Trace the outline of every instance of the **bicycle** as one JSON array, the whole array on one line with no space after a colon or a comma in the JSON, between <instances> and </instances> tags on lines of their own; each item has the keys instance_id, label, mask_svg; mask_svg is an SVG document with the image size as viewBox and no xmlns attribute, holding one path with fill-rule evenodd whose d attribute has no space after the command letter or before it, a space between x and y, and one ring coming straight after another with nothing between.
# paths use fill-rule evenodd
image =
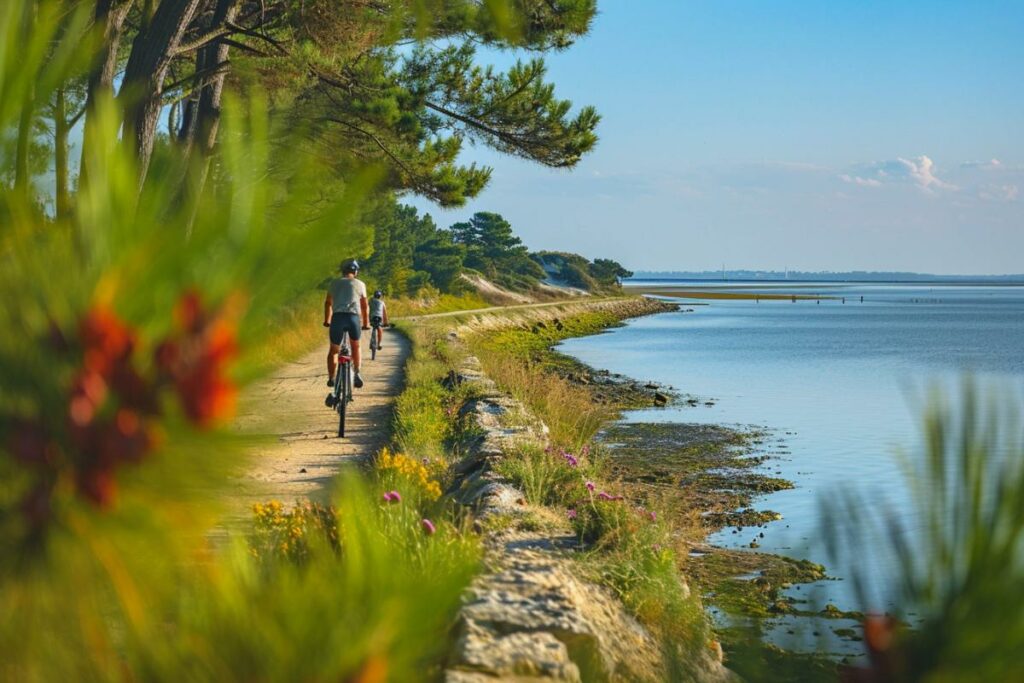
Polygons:
<instances>
[{"instance_id":1,"label":"bicycle","mask_svg":"<svg viewBox=\"0 0 1024 683\"><path fill-rule=\"evenodd\" d=\"M352 360L348 343L348 337L346 333L342 339L341 347L339 351L337 371L334 388L325 401L326 406L337 411L339 417L338 438L344 438L345 434L347 406L353 399L352 372Z\"/></svg>"},{"instance_id":2,"label":"bicycle","mask_svg":"<svg viewBox=\"0 0 1024 683\"><path fill-rule=\"evenodd\" d=\"M370 345L371 360L375 360L376 354L379 347L378 335L382 325L382 319L378 316L373 316L370 321L371 322L370 337Z\"/></svg>"}]
</instances>

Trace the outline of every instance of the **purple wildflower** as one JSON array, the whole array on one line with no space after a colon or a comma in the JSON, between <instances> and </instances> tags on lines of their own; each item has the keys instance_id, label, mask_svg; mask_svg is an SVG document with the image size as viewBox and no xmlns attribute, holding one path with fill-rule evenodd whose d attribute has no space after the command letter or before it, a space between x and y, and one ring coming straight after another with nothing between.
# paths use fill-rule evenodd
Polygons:
<instances>
[{"instance_id":1,"label":"purple wildflower","mask_svg":"<svg viewBox=\"0 0 1024 683\"><path fill-rule=\"evenodd\" d=\"M383 500L388 503L392 502L392 493L393 492L389 491L383 494Z\"/></svg>"},{"instance_id":2,"label":"purple wildflower","mask_svg":"<svg viewBox=\"0 0 1024 683\"><path fill-rule=\"evenodd\" d=\"M649 517L651 521L656 521L656 512L654 511L650 511L649 513Z\"/></svg>"},{"instance_id":3,"label":"purple wildflower","mask_svg":"<svg viewBox=\"0 0 1024 683\"><path fill-rule=\"evenodd\" d=\"M390 502L394 503L398 503L402 501L402 498L400 494L397 490L390 491L391 498Z\"/></svg>"},{"instance_id":4,"label":"purple wildflower","mask_svg":"<svg viewBox=\"0 0 1024 683\"><path fill-rule=\"evenodd\" d=\"M567 453L564 457L569 465L574 468L578 466L578 460L572 455Z\"/></svg>"},{"instance_id":5,"label":"purple wildflower","mask_svg":"<svg viewBox=\"0 0 1024 683\"><path fill-rule=\"evenodd\" d=\"M597 497L603 500L614 500L614 498L609 494L603 491L602 491L597 494Z\"/></svg>"},{"instance_id":6,"label":"purple wildflower","mask_svg":"<svg viewBox=\"0 0 1024 683\"><path fill-rule=\"evenodd\" d=\"M578 514L576 509L571 509L567 510L567 516L570 520L574 520L577 518Z\"/></svg>"},{"instance_id":7,"label":"purple wildflower","mask_svg":"<svg viewBox=\"0 0 1024 683\"><path fill-rule=\"evenodd\" d=\"M421 525L424 531L428 536L432 535L436 532L436 528L432 521L426 518L421 520Z\"/></svg>"},{"instance_id":8,"label":"purple wildflower","mask_svg":"<svg viewBox=\"0 0 1024 683\"><path fill-rule=\"evenodd\" d=\"M589 491L593 492L595 489L595 485L592 481L588 481L584 484L588 490Z\"/></svg>"}]
</instances>

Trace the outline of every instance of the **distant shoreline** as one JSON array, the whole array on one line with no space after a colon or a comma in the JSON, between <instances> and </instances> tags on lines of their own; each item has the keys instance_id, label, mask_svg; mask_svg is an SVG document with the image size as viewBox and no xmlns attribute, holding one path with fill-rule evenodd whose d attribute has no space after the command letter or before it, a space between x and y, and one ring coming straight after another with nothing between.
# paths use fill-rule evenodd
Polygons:
<instances>
[{"instance_id":1,"label":"distant shoreline","mask_svg":"<svg viewBox=\"0 0 1024 683\"><path fill-rule=\"evenodd\" d=\"M643 276L638 274L621 282L625 288L634 288L642 285L637 283L678 283L719 285L788 285L797 286L813 284L826 285L858 284L865 285L891 284L896 285L946 285L969 286L1024 286L1024 275L990 276L935 276L931 280L928 275L919 278L889 279L822 277L818 278L806 277L795 278L737 277L683 276Z\"/></svg>"}]
</instances>

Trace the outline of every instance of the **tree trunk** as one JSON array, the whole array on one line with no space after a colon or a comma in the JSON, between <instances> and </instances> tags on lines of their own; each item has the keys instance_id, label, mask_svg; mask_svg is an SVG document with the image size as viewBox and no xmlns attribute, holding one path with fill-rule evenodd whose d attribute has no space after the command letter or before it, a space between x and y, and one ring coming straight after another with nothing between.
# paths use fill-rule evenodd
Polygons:
<instances>
[{"instance_id":1,"label":"tree trunk","mask_svg":"<svg viewBox=\"0 0 1024 683\"><path fill-rule=\"evenodd\" d=\"M33 135L34 109L34 87L29 86L22 105L18 123L15 154L15 166L14 191L25 200L29 199L30 176L29 161L29 153ZM22 20L22 28L24 35L31 35L35 18L35 2L32 2L30 7L24 14Z\"/></svg>"},{"instance_id":2,"label":"tree trunk","mask_svg":"<svg viewBox=\"0 0 1024 683\"><path fill-rule=\"evenodd\" d=\"M114 78L116 71L118 53L124 22L130 9L134 5L134 0L122 0L121 4L116 6L114 0L97 0L94 16L95 25L104 27L102 45L97 63L89 73L87 86L85 124L83 130L83 137L79 176L79 187L85 186L87 179L86 151L91 147L92 133L90 123L98 98L104 93L112 94Z\"/></svg>"},{"instance_id":3,"label":"tree trunk","mask_svg":"<svg viewBox=\"0 0 1024 683\"><path fill-rule=\"evenodd\" d=\"M221 105L230 47L220 39L211 44L201 49L197 57L196 72L213 70L213 75L208 77L201 89L186 143L186 154L190 156L194 150L197 155L193 179L187 179L183 187L191 194L192 210L186 233L191 234L201 194L209 173L211 158L216 143L221 115ZM239 0L217 0L211 25L216 27L235 19L239 5Z\"/></svg>"},{"instance_id":4,"label":"tree trunk","mask_svg":"<svg viewBox=\"0 0 1024 683\"><path fill-rule=\"evenodd\" d=\"M153 149L159 116L162 106L162 87L171 61L184 33L195 14L201 0L162 0L148 25L135 38L126 68L120 97L125 101L124 140L132 140L137 158L140 189L145 179Z\"/></svg>"},{"instance_id":5,"label":"tree trunk","mask_svg":"<svg viewBox=\"0 0 1024 683\"><path fill-rule=\"evenodd\" d=\"M226 74L230 46L219 39L198 50L195 68L196 73L211 74L203 77L197 96L189 99L189 110L180 135L186 146L186 154L190 153L197 142L200 154L207 156L211 153L215 144L219 126L223 88ZM240 0L217 0L208 30L217 28L227 22L234 21L240 4Z\"/></svg>"},{"instance_id":6,"label":"tree trunk","mask_svg":"<svg viewBox=\"0 0 1024 683\"><path fill-rule=\"evenodd\" d=\"M55 174L56 193L55 200L57 220L61 220L67 218L70 206L68 155L68 146L69 126L64 88L60 87L55 93L54 120Z\"/></svg>"},{"instance_id":7,"label":"tree trunk","mask_svg":"<svg viewBox=\"0 0 1024 683\"><path fill-rule=\"evenodd\" d=\"M30 182L29 155L34 117L34 103L31 88L22 105L18 126L16 144L14 190L28 200Z\"/></svg>"}]
</instances>

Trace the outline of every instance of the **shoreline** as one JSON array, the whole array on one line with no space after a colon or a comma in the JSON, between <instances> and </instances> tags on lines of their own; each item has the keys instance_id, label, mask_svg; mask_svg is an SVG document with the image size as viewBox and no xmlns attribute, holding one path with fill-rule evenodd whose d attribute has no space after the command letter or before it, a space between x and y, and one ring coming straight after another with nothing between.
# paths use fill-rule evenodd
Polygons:
<instances>
[{"instance_id":1,"label":"shoreline","mask_svg":"<svg viewBox=\"0 0 1024 683\"><path fill-rule=\"evenodd\" d=\"M691 407L707 401L671 387L671 401L654 405L626 400L617 403L617 413L602 425L597 440L615 451L613 470L618 478L638 497L675 498L679 517L685 520L696 512L702 517L698 538L687 539L689 551L682 573L699 588L708 608L760 623L779 618L861 620L862 613L843 611L828 603L821 611L808 608L805 600L782 592L796 585L815 583L829 578L824 567L808 560L777 553L759 552L756 538L768 524L781 518L777 513L758 504L766 494L796 486L792 481L768 475L764 466L772 457L758 451L768 434L762 431L746 431L723 425L645 422L623 415L625 411L687 405ZM551 346L543 363L554 369L575 368L561 375L585 391L593 391L592 384L578 377L610 375L623 385L662 386L593 367ZM733 533L753 533L749 547L732 548L712 545L706 541L713 533L733 526ZM794 651L781 651L772 655L800 661L800 665L817 669L835 664L832 657ZM726 646L749 647L749 630L715 625ZM832 628L839 638L853 644L861 639L848 628ZM627 317L616 323L564 339L590 336L626 324ZM621 432L635 432L624 445ZM656 451L662 456L651 460Z\"/></svg>"}]
</instances>

